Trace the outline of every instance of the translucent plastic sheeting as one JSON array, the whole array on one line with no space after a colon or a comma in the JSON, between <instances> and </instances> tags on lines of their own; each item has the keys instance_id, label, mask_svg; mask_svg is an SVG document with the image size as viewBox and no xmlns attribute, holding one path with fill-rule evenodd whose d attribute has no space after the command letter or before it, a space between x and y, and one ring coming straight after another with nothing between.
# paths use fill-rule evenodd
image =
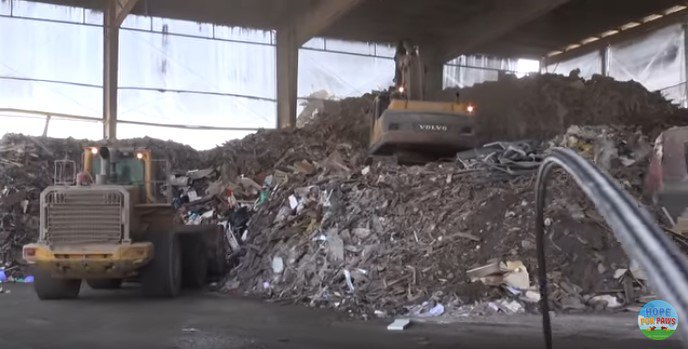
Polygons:
<instances>
[{"instance_id":1,"label":"translucent plastic sheeting","mask_svg":"<svg viewBox=\"0 0 688 349\"><path fill-rule=\"evenodd\" d=\"M478 68L487 68L514 71L516 68L517 60L513 59L504 58L479 55L462 55L446 63L449 65L456 65L473 67Z\"/></svg>"},{"instance_id":2,"label":"translucent plastic sheeting","mask_svg":"<svg viewBox=\"0 0 688 349\"><path fill-rule=\"evenodd\" d=\"M45 125L45 117L36 115L37 116L17 115L8 115L0 112L0 137L7 133L17 133L35 136L41 136L43 133ZM102 129L100 134L102 136Z\"/></svg>"},{"instance_id":3,"label":"translucent plastic sheeting","mask_svg":"<svg viewBox=\"0 0 688 349\"><path fill-rule=\"evenodd\" d=\"M120 138L152 137L164 140L170 140L180 143L189 145L199 150L203 150L210 149L223 144L230 140L244 137L254 132L246 131L201 130L193 130L174 128L136 125L121 123L118 126L118 134L120 134Z\"/></svg>"},{"instance_id":4,"label":"translucent plastic sheeting","mask_svg":"<svg viewBox=\"0 0 688 349\"><path fill-rule=\"evenodd\" d=\"M611 48L610 76L622 81L629 80L634 80L641 83L650 90L659 90L669 87L676 86L686 81L684 45L684 35L681 25L674 25L656 31L644 37L614 45ZM683 96L674 95L675 90L670 90L669 99L679 99Z\"/></svg>"},{"instance_id":5,"label":"translucent plastic sheeting","mask_svg":"<svg viewBox=\"0 0 688 349\"><path fill-rule=\"evenodd\" d=\"M65 138L72 137L78 139L89 139L96 140L102 138L103 130L102 122L98 121L89 121L68 119L56 118L52 117L49 123L48 132L48 137L61 138Z\"/></svg>"},{"instance_id":6,"label":"translucent plastic sheeting","mask_svg":"<svg viewBox=\"0 0 688 349\"><path fill-rule=\"evenodd\" d=\"M685 108L688 108L688 103L687 94L688 92L686 91L687 87L686 82L678 85L665 88L659 90L662 94L666 98L670 100L674 103L679 105Z\"/></svg>"},{"instance_id":7,"label":"translucent plastic sheeting","mask_svg":"<svg viewBox=\"0 0 688 349\"><path fill-rule=\"evenodd\" d=\"M131 120L164 123L228 127L275 128L276 110L274 101L230 96L222 96L217 94L233 94L275 100L275 50L273 46L201 39L151 33L125 31L121 32L120 67L119 116L121 120ZM164 92L136 90L129 87L205 92L212 94Z\"/></svg>"},{"instance_id":8,"label":"translucent plastic sheeting","mask_svg":"<svg viewBox=\"0 0 688 349\"><path fill-rule=\"evenodd\" d=\"M320 38L316 37L311 39L304 44L301 48L320 50L324 50L342 52L353 53L388 58L393 58L396 51L395 47L389 44L358 42L345 41L341 40Z\"/></svg>"},{"instance_id":9,"label":"translucent plastic sheeting","mask_svg":"<svg viewBox=\"0 0 688 349\"><path fill-rule=\"evenodd\" d=\"M152 27L154 31L172 33L212 37L213 26L209 23L201 23L164 18L154 17L152 20Z\"/></svg>"},{"instance_id":10,"label":"translucent plastic sheeting","mask_svg":"<svg viewBox=\"0 0 688 349\"><path fill-rule=\"evenodd\" d=\"M118 120L141 121L163 124L173 124L224 127L269 128L276 128L276 102L237 97L216 95L150 91L130 90L119 90Z\"/></svg>"},{"instance_id":11,"label":"translucent plastic sheeting","mask_svg":"<svg viewBox=\"0 0 688 349\"><path fill-rule=\"evenodd\" d=\"M54 83L22 81L0 79L0 108L7 108L42 111L57 113L97 117L102 116L102 88L97 88L77 86Z\"/></svg>"},{"instance_id":12,"label":"translucent plastic sheeting","mask_svg":"<svg viewBox=\"0 0 688 349\"><path fill-rule=\"evenodd\" d=\"M5 76L25 77L100 85L102 84L102 29L96 27L80 26L68 24L8 18L0 18L0 75Z\"/></svg>"},{"instance_id":13,"label":"translucent plastic sheeting","mask_svg":"<svg viewBox=\"0 0 688 349\"><path fill-rule=\"evenodd\" d=\"M275 99L275 50L274 46L211 40L150 33L136 32L124 30L120 35L120 68L119 83L120 87L132 86L229 93Z\"/></svg>"},{"instance_id":14,"label":"translucent plastic sheeting","mask_svg":"<svg viewBox=\"0 0 688 349\"><path fill-rule=\"evenodd\" d=\"M599 50L590 53L568 60L549 65L547 66L545 72L550 73L564 75L569 75L570 72L576 69L580 69L580 76L586 79L590 79L595 74L602 74L602 56Z\"/></svg>"},{"instance_id":15,"label":"translucent plastic sheeting","mask_svg":"<svg viewBox=\"0 0 688 349\"><path fill-rule=\"evenodd\" d=\"M497 81L499 77L499 72L496 70L490 70L455 66L451 65L444 65L444 88L450 88L457 87L461 88L470 87L476 84L488 81Z\"/></svg>"},{"instance_id":16,"label":"translucent plastic sheeting","mask_svg":"<svg viewBox=\"0 0 688 349\"><path fill-rule=\"evenodd\" d=\"M12 13L14 16L66 21L77 22L81 22L83 19L84 12L82 8L71 7L51 4L41 3L34 1L13 0L11 5L12 9ZM10 1L5 2L10 6Z\"/></svg>"},{"instance_id":17,"label":"translucent plastic sheeting","mask_svg":"<svg viewBox=\"0 0 688 349\"><path fill-rule=\"evenodd\" d=\"M7 15L7 16L11 15L12 11L12 6L10 2L10 0L0 0L0 15Z\"/></svg>"},{"instance_id":18,"label":"translucent plastic sheeting","mask_svg":"<svg viewBox=\"0 0 688 349\"><path fill-rule=\"evenodd\" d=\"M325 90L329 97L340 98L358 96L373 91L371 90L387 89L392 83L395 65L392 59L307 50L301 49L299 53L299 70L298 97L306 97L317 91Z\"/></svg>"},{"instance_id":19,"label":"translucent plastic sheeting","mask_svg":"<svg viewBox=\"0 0 688 349\"><path fill-rule=\"evenodd\" d=\"M517 60L478 55L467 56L463 55L448 62L444 67L444 88L461 87L459 88L469 87L487 81L497 81L499 74L498 70L509 71L516 71Z\"/></svg>"},{"instance_id":20,"label":"translucent plastic sheeting","mask_svg":"<svg viewBox=\"0 0 688 349\"><path fill-rule=\"evenodd\" d=\"M275 42L275 32L273 31L258 30L240 27L231 27L215 25L214 32L214 37L220 39L241 41L254 42L266 44L271 44Z\"/></svg>"}]
</instances>

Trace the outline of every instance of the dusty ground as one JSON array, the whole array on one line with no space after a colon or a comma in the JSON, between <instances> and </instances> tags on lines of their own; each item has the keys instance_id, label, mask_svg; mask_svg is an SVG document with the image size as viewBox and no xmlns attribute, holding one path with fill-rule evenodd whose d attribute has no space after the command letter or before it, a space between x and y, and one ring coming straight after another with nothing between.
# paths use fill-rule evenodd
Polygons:
<instances>
[{"instance_id":1,"label":"dusty ground","mask_svg":"<svg viewBox=\"0 0 688 349\"><path fill-rule=\"evenodd\" d=\"M416 323L402 333L392 333L385 330L388 321L361 322L348 320L340 314L294 306L281 306L243 298L222 296L211 293L187 294L175 300L150 300L141 298L136 290L130 288L111 292L95 292L85 288L81 299L73 301L39 302L28 285L9 284L10 294L0 294L0 348L246 348L536 348L543 347L539 317L529 316L464 321L447 324ZM634 313L609 317L560 316L554 319L556 348L678 348L681 344L677 341L655 342L643 338L637 327Z\"/></svg>"}]
</instances>

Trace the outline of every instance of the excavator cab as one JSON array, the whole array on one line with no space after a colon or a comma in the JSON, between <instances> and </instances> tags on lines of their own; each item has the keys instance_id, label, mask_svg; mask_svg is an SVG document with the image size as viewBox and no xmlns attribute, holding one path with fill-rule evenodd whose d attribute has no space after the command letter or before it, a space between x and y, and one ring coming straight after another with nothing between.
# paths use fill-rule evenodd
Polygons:
<instances>
[{"instance_id":1,"label":"excavator cab","mask_svg":"<svg viewBox=\"0 0 688 349\"><path fill-rule=\"evenodd\" d=\"M395 157L399 163L422 163L448 157L452 157L460 151L476 147L475 120L476 107L470 103L425 101L423 83L424 70L417 48L408 49L409 45L405 44L406 48L402 49L395 59L400 76L395 79L396 86L378 95L375 100L371 122L369 156L374 157Z\"/></svg>"}]
</instances>

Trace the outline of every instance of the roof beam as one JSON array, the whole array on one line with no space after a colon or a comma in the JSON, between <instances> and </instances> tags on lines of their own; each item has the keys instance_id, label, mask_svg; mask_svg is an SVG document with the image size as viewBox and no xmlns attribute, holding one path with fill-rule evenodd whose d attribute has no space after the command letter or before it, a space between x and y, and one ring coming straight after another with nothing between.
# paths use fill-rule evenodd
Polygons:
<instances>
[{"instance_id":1,"label":"roof beam","mask_svg":"<svg viewBox=\"0 0 688 349\"><path fill-rule=\"evenodd\" d=\"M294 18L285 25L293 27L296 41L299 46L303 44L313 37L319 34L338 19L363 2L363 0L320 0L312 10L309 10Z\"/></svg>"},{"instance_id":2,"label":"roof beam","mask_svg":"<svg viewBox=\"0 0 688 349\"><path fill-rule=\"evenodd\" d=\"M571 49L565 50L561 48L563 52L546 57L547 64L553 64L583 55L606 47L612 44L640 37L653 31L673 24L684 23L688 17L688 9L684 9L676 12L672 12L663 16L639 25L630 27L626 25L611 29L599 34L600 39L586 44L577 43L581 45ZM622 27L628 28L621 31Z\"/></svg>"},{"instance_id":3,"label":"roof beam","mask_svg":"<svg viewBox=\"0 0 688 349\"><path fill-rule=\"evenodd\" d=\"M121 26L121 25L126 17L133 9L136 4L137 4L138 0L109 0L114 2L116 15L115 16L115 20L113 25L117 27Z\"/></svg>"},{"instance_id":4,"label":"roof beam","mask_svg":"<svg viewBox=\"0 0 688 349\"><path fill-rule=\"evenodd\" d=\"M485 45L542 16L562 5L570 0L522 0L520 1L507 1L499 2L499 11L493 11L491 15L483 16L478 16L468 21L461 24L461 28L467 28L469 32L457 34L464 34L454 38L444 38L437 41L433 44L441 54L442 59L447 61L465 53L470 53L481 45Z\"/></svg>"}]
</instances>

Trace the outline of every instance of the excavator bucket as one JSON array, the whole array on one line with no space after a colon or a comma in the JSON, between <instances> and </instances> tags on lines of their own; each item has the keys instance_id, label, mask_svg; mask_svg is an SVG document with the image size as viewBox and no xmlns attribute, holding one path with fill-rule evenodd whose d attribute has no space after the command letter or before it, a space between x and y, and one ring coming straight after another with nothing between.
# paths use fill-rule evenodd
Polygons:
<instances>
[{"instance_id":1,"label":"excavator bucket","mask_svg":"<svg viewBox=\"0 0 688 349\"><path fill-rule=\"evenodd\" d=\"M376 100L376 111L371 124L371 139L369 153L371 157L393 156L403 163L421 163L447 157L453 157L457 152L474 148L477 142L475 132L475 107L469 104L455 103L401 100L392 99L387 107L379 107ZM382 108L384 112L378 113Z\"/></svg>"}]
</instances>

